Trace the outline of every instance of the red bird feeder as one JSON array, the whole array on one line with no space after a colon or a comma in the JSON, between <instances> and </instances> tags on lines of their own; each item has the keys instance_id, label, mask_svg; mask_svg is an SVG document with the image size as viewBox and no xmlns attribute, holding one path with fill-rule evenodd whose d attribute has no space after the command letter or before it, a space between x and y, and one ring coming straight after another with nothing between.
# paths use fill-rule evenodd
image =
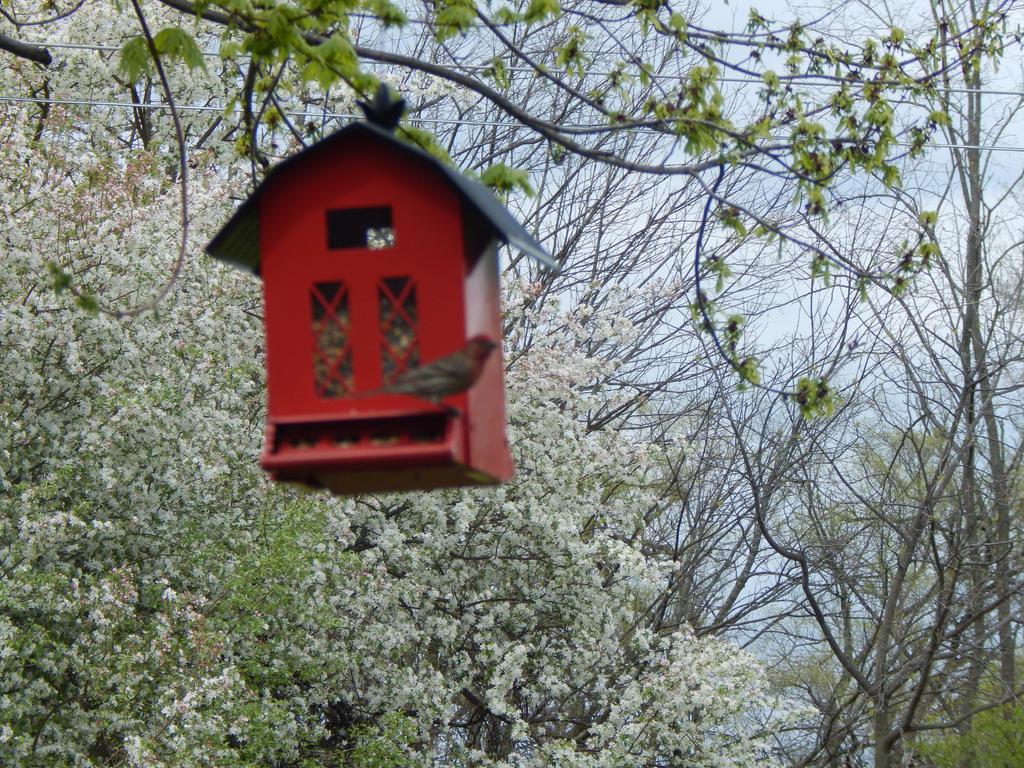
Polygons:
<instances>
[{"instance_id":1,"label":"red bird feeder","mask_svg":"<svg viewBox=\"0 0 1024 768\"><path fill-rule=\"evenodd\" d=\"M396 138L393 132L373 122L355 122L277 165L206 248L210 255L261 275L264 285L267 380L266 438L261 463L274 479L304 483L342 493L419 489L501 482L514 474L504 431L505 421L497 246L502 240L552 268L557 265L487 189ZM454 393L436 385L437 374L464 377Z\"/></svg>"}]
</instances>

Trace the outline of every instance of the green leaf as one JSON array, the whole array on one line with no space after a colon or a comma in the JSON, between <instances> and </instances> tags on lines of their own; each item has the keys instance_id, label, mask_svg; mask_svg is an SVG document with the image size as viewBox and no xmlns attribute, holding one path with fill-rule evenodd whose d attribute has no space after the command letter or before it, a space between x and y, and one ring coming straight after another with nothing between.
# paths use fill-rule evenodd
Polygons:
<instances>
[{"instance_id":1,"label":"green leaf","mask_svg":"<svg viewBox=\"0 0 1024 768\"><path fill-rule=\"evenodd\" d=\"M797 390L794 396L797 402L802 416L806 418L827 417L833 414L836 403L836 391L830 387L825 379L812 379L804 376L797 382Z\"/></svg>"},{"instance_id":2,"label":"green leaf","mask_svg":"<svg viewBox=\"0 0 1024 768\"><path fill-rule=\"evenodd\" d=\"M883 182L887 188L891 189L901 186L901 177L899 171L895 166L888 165L884 167L883 176Z\"/></svg>"},{"instance_id":3,"label":"green leaf","mask_svg":"<svg viewBox=\"0 0 1024 768\"><path fill-rule=\"evenodd\" d=\"M511 193L518 189L533 197L535 192L529 182L527 173L522 170L510 168L502 163L497 163L488 167L481 175L480 179L483 184L502 193Z\"/></svg>"},{"instance_id":4,"label":"green leaf","mask_svg":"<svg viewBox=\"0 0 1024 768\"><path fill-rule=\"evenodd\" d=\"M856 283L859 299L866 302L868 299L868 294L867 289L871 282L867 277L862 276L858 278Z\"/></svg>"},{"instance_id":5,"label":"green leaf","mask_svg":"<svg viewBox=\"0 0 1024 768\"><path fill-rule=\"evenodd\" d=\"M828 259L820 253L816 253L811 260L811 276L812 280L819 277L823 278L824 282L827 287L831 282L831 265Z\"/></svg>"},{"instance_id":6,"label":"green leaf","mask_svg":"<svg viewBox=\"0 0 1024 768\"><path fill-rule=\"evenodd\" d=\"M743 222L740 217L738 209L732 206L725 206L717 211L717 216L722 224L734 231L737 236L741 239L746 237L747 231Z\"/></svg>"},{"instance_id":7,"label":"green leaf","mask_svg":"<svg viewBox=\"0 0 1024 768\"><path fill-rule=\"evenodd\" d=\"M558 0L531 0L530 4L523 15L523 20L530 24L543 21L549 18L556 18L561 15L561 9Z\"/></svg>"},{"instance_id":8,"label":"green leaf","mask_svg":"<svg viewBox=\"0 0 1024 768\"><path fill-rule=\"evenodd\" d=\"M239 42L232 40L223 40L220 45L219 50L220 59L227 61L236 58L240 53L242 48Z\"/></svg>"},{"instance_id":9,"label":"green leaf","mask_svg":"<svg viewBox=\"0 0 1024 768\"><path fill-rule=\"evenodd\" d=\"M401 8L386 0L365 0L364 7L374 15L382 24L386 28L393 27L403 27L407 21L407 17Z\"/></svg>"},{"instance_id":10,"label":"green leaf","mask_svg":"<svg viewBox=\"0 0 1024 768\"><path fill-rule=\"evenodd\" d=\"M740 315L731 315L727 319L722 332L723 338L731 356L735 355L737 345L741 337L744 317Z\"/></svg>"},{"instance_id":11,"label":"green leaf","mask_svg":"<svg viewBox=\"0 0 1024 768\"><path fill-rule=\"evenodd\" d=\"M191 69L197 68L205 70L205 63L201 52L194 38L188 33L178 27L169 27L159 31L153 39L157 52L173 59L181 60Z\"/></svg>"},{"instance_id":12,"label":"green leaf","mask_svg":"<svg viewBox=\"0 0 1024 768\"><path fill-rule=\"evenodd\" d=\"M84 292L76 297L75 304L80 308L92 315L96 315L99 310L99 305L95 296L88 292Z\"/></svg>"},{"instance_id":13,"label":"green leaf","mask_svg":"<svg viewBox=\"0 0 1024 768\"><path fill-rule=\"evenodd\" d=\"M475 14L473 10L463 5L451 5L442 9L436 14L436 21L438 26L437 39L442 40L457 34L467 32L475 19Z\"/></svg>"},{"instance_id":14,"label":"green leaf","mask_svg":"<svg viewBox=\"0 0 1024 768\"><path fill-rule=\"evenodd\" d=\"M151 59L145 37L139 36L127 40L122 46L119 53L119 71L125 76L127 80L133 83L139 79L143 74L149 71Z\"/></svg>"},{"instance_id":15,"label":"green leaf","mask_svg":"<svg viewBox=\"0 0 1024 768\"><path fill-rule=\"evenodd\" d=\"M485 75L491 77L498 88L506 89L510 86L511 82L507 69L501 57L496 56L491 61L490 67L485 70Z\"/></svg>"},{"instance_id":16,"label":"green leaf","mask_svg":"<svg viewBox=\"0 0 1024 768\"><path fill-rule=\"evenodd\" d=\"M428 131L406 124L400 126L400 133L411 143L427 152L445 164L451 165L452 161L446 150L437 143L433 134Z\"/></svg>"},{"instance_id":17,"label":"green leaf","mask_svg":"<svg viewBox=\"0 0 1024 768\"><path fill-rule=\"evenodd\" d=\"M737 371L741 379L739 386L742 389L747 383L755 385L759 384L759 363L756 357L752 356L748 356L741 361L737 367Z\"/></svg>"},{"instance_id":18,"label":"green leaf","mask_svg":"<svg viewBox=\"0 0 1024 768\"><path fill-rule=\"evenodd\" d=\"M556 64L581 77L585 74L585 68L589 60L581 51L587 36L579 26L574 26L569 29L569 39L565 44L557 49ZM643 78L644 71L642 68L641 74Z\"/></svg>"},{"instance_id":19,"label":"green leaf","mask_svg":"<svg viewBox=\"0 0 1024 768\"><path fill-rule=\"evenodd\" d=\"M503 6L493 16L495 22L502 25L514 24L520 20L520 15L507 6Z\"/></svg>"},{"instance_id":20,"label":"green leaf","mask_svg":"<svg viewBox=\"0 0 1024 768\"><path fill-rule=\"evenodd\" d=\"M310 49L306 54L309 58L301 70L301 77L306 81L315 80L325 90L338 81L340 76L354 82L360 74L358 58L350 41L346 35L339 33L332 35L321 44Z\"/></svg>"},{"instance_id":21,"label":"green leaf","mask_svg":"<svg viewBox=\"0 0 1024 768\"><path fill-rule=\"evenodd\" d=\"M51 287L54 292L59 295L69 288L72 283L72 278L70 274L66 272L58 265L55 262L47 261L46 266L51 279Z\"/></svg>"}]
</instances>

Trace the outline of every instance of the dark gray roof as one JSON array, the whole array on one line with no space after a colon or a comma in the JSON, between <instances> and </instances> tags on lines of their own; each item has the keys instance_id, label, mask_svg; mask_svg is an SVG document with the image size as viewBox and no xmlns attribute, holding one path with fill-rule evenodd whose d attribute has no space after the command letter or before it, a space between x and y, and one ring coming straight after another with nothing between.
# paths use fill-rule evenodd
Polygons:
<instances>
[{"instance_id":1,"label":"dark gray roof","mask_svg":"<svg viewBox=\"0 0 1024 768\"><path fill-rule=\"evenodd\" d=\"M500 238L516 249L551 269L559 270L558 264L493 195L486 187L444 164L424 151L400 141L393 133L368 122L358 120L276 165L247 200L243 203L206 247L206 252L211 256L259 274L259 244L258 202L262 192L282 169L306 159L323 148L360 132L368 133L425 162L438 171L474 209L490 223Z\"/></svg>"}]
</instances>

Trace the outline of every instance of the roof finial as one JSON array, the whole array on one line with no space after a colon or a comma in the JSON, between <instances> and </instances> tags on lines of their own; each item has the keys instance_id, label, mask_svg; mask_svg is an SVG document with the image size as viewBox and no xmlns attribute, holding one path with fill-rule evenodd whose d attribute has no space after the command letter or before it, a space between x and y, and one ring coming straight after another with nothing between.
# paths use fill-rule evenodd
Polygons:
<instances>
[{"instance_id":1,"label":"roof finial","mask_svg":"<svg viewBox=\"0 0 1024 768\"><path fill-rule=\"evenodd\" d=\"M361 101L357 102L369 122L392 132L397 128L406 105L405 99L393 93L388 86L381 82L378 86L372 103Z\"/></svg>"}]
</instances>

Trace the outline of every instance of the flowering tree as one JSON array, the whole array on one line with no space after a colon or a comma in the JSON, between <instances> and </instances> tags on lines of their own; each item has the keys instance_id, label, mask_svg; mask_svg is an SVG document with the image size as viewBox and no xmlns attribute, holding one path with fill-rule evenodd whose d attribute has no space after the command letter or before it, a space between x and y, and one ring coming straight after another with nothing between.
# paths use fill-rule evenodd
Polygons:
<instances>
[{"instance_id":1,"label":"flowering tree","mask_svg":"<svg viewBox=\"0 0 1024 768\"><path fill-rule=\"evenodd\" d=\"M654 635L643 618L668 564L644 556L640 546L645 513L655 502L657 448L610 432L588 432L579 415L605 397L579 390L609 365L574 350L585 340L548 306L535 323L546 335L510 371L511 422L521 478L503 488L345 501L266 485L256 466L261 379L255 287L210 263L189 259L159 313L124 319L84 313L51 289L44 263L64 249L89 248L108 291L125 295L165 278L153 246L173 248L176 232L166 199L175 195L157 163L112 171L102 154L79 152L73 172L57 153L35 154L16 115L6 120L5 233L3 423L3 698L0 750L7 764L235 765L430 762L482 765L591 765L682 760L692 765L747 764L761 759L768 745L754 737L775 716L756 663L734 647L684 630ZM222 211L222 178L213 172L193 185L194 199ZM631 333L631 325L612 312L593 318L591 341ZM96 218L93 208L114 199L135 200L131 222ZM531 288L512 285L510 318L523 311Z\"/></svg>"},{"instance_id":2,"label":"flowering tree","mask_svg":"<svg viewBox=\"0 0 1024 768\"><path fill-rule=\"evenodd\" d=\"M171 161L177 131L166 113L80 106L52 101L6 105L0 115L0 205L2 217L0 460L0 762L11 765L238 766L510 765L748 765L765 762L789 711L770 694L757 660L737 647L681 626L657 629L650 612L675 565L645 546L647 521L660 502L663 457L680 453L668 440L651 441L600 426L640 404L634 391L614 384L630 360L616 362L610 350L636 348L651 311L680 301L680 285L592 287L584 307L568 312L549 285L512 276L507 279L510 432L520 476L501 488L342 500L266 483L256 461L261 421L262 366L259 297L255 284L194 254L245 191L252 164L208 140L211 119L198 111L178 116L190 150L180 166ZM4 70L5 85L67 96L70 88L90 89L95 101L120 88L117 59L96 50L68 47L69 55L42 73L27 63ZM96 15L48 25L49 42L79 45L124 28L126 17L103 5ZM176 94L197 104L218 99L226 82L181 66ZM274 134L259 137L259 152L273 152ZM191 237L182 247L182 203Z\"/></svg>"},{"instance_id":3,"label":"flowering tree","mask_svg":"<svg viewBox=\"0 0 1024 768\"><path fill-rule=\"evenodd\" d=\"M929 105L934 78L996 51L1006 7L998 2L956 28L913 37L890 25L879 38L851 46L823 25L777 24L754 13L744 33L713 33L664 3L529 4L494 10L450 1L429 6L398 35L387 25L413 13L386 3L109 3L99 0L66 6L4 5L0 174L2 223L0 460L0 669L0 761L16 765L741 765L766 761L793 712L772 698L755 658L713 637L718 631L752 643L781 630L800 641L804 587L829 609L828 589L800 572L807 527L794 511L831 477L846 433L803 417L834 412L835 365L861 352L848 311L831 315L833 288L851 302L877 283L898 295L936 252L934 217L913 206L883 212L885 232L866 247L843 229L868 208L839 205L897 185L899 152L917 152L944 117ZM263 387L257 286L202 260L196 252L269 165L347 119L379 78L399 88L411 103L402 136L452 158L504 193L565 266L560 276L534 274L513 253L505 288L510 433L520 476L503 488L343 500L267 485L255 466ZM810 344L779 345L771 367L743 331L793 297L792 283L817 308ZM855 699L847 720L828 699L806 735L781 741L798 760L832 762L870 715ZM747 381L793 397L767 404L733 396L721 357ZM923 110L897 111L894 91ZM822 507L818 536L837 520Z\"/></svg>"}]
</instances>

